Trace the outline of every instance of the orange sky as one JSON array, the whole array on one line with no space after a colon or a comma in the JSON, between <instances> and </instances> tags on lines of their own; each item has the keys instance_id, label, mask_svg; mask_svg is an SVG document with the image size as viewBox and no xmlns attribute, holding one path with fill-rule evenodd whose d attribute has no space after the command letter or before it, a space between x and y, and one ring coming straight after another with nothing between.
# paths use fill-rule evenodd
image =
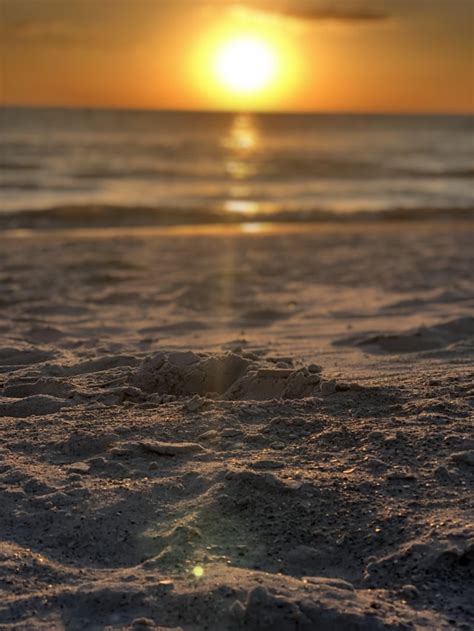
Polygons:
<instances>
[{"instance_id":1,"label":"orange sky","mask_svg":"<svg viewBox=\"0 0 474 631\"><path fill-rule=\"evenodd\" d=\"M465 112L474 110L474 0L257 0L240 2L227 0L0 0L0 94L3 104L19 104L184 109L250 109L304 111L382 111ZM219 83L213 68L217 49L227 40L249 34L268 42L279 58L279 73L263 92L242 96L234 94Z\"/></svg>"}]
</instances>

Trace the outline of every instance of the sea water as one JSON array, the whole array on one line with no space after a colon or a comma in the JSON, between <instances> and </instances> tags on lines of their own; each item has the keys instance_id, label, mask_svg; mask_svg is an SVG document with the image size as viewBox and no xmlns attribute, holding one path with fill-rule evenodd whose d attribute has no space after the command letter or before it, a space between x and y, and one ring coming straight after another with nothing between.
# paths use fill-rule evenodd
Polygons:
<instances>
[{"instance_id":1,"label":"sea water","mask_svg":"<svg viewBox=\"0 0 474 631\"><path fill-rule=\"evenodd\" d=\"M434 211L470 210L474 208L474 118L467 116L434 116L251 114L4 108L0 112L0 212L4 214L74 208L79 213L83 211L85 224L90 208L116 209L122 218L146 208L158 222L162 216L169 222L248 220L255 217L303 221L333 214L371 213L373 217L402 211L413 215Z\"/></svg>"}]
</instances>

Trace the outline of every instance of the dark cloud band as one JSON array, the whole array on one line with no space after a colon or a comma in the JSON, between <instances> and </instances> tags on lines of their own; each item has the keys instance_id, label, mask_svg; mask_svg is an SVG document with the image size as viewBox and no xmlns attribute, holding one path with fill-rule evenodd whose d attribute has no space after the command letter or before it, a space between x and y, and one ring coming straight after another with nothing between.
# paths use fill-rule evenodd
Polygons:
<instances>
[{"instance_id":1,"label":"dark cloud band","mask_svg":"<svg viewBox=\"0 0 474 631\"><path fill-rule=\"evenodd\" d=\"M385 20L390 17L389 13L372 7L369 3L358 3L354 4L349 1L327 3L327 2L304 0L295 0L287 2L244 1L239 5L263 12L306 21L339 21L362 22L373 22Z\"/></svg>"}]
</instances>

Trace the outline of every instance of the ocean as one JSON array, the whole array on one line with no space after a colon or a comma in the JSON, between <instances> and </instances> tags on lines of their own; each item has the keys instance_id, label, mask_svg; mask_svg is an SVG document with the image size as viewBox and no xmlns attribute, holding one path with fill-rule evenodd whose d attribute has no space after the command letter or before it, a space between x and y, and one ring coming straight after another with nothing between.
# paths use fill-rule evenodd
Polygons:
<instances>
[{"instance_id":1,"label":"ocean","mask_svg":"<svg viewBox=\"0 0 474 631\"><path fill-rule=\"evenodd\" d=\"M264 220L309 221L324 217L385 216L399 212L409 216L425 216L430 210L449 213L474 209L474 117L464 116L315 115L201 113L12 108L3 108L0 113L1 146L0 165L0 216L21 223L41 216L72 217L86 226L92 218L102 217L108 222L120 217L120 222L192 223Z\"/></svg>"}]
</instances>

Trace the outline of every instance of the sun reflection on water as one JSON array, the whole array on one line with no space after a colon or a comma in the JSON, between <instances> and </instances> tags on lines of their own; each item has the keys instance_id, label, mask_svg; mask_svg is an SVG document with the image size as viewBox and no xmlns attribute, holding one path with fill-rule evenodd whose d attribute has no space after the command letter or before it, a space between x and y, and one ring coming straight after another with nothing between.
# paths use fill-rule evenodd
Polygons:
<instances>
[{"instance_id":1,"label":"sun reflection on water","mask_svg":"<svg viewBox=\"0 0 474 631\"><path fill-rule=\"evenodd\" d=\"M240 224L240 231L245 234L259 234L264 232L268 230L270 225L262 222L254 222L250 223L246 223Z\"/></svg>"},{"instance_id":2,"label":"sun reflection on water","mask_svg":"<svg viewBox=\"0 0 474 631\"><path fill-rule=\"evenodd\" d=\"M251 190L248 184L259 172L259 162L258 157L261 146L261 138L255 117L249 114L238 114L233 119L229 130L222 143L226 153L225 162L225 171L232 183L229 189L229 198L224 204L224 210L231 213L256 214L260 209L259 204L256 200L250 199Z\"/></svg>"},{"instance_id":3,"label":"sun reflection on water","mask_svg":"<svg viewBox=\"0 0 474 631\"><path fill-rule=\"evenodd\" d=\"M232 152L251 153L255 151L258 147L260 139L255 119L255 117L249 114L239 114L234 117L228 134L224 139L223 146Z\"/></svg>"},{"instance_id":4,"label":"sun reflection on water","mask_svg":"<svg viewBox=\"0 0 474 631\"><path fill-rule=\"evenodd\" d=\"M242 199L229 199L224 204L224 208L227 212L247 215L251 215L256 214L260 210L260 206L258 202L250 200Z\"/></svg>"}]
</instances>

